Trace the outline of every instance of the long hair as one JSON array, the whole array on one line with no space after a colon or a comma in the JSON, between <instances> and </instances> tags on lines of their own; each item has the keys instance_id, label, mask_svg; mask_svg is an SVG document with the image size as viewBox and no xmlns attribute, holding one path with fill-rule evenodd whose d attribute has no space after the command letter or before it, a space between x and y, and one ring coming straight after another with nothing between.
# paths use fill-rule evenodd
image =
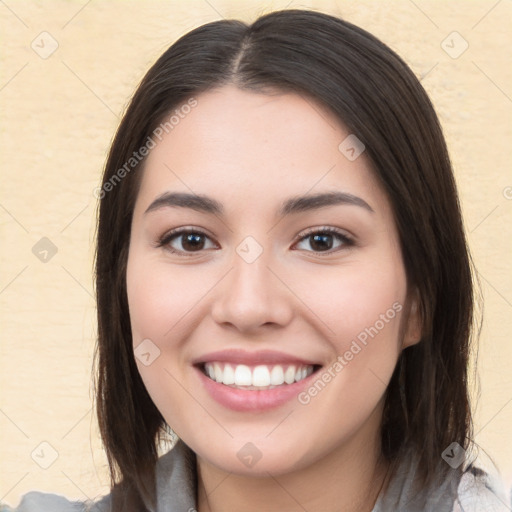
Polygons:
<instances>
[{"instance_id":1,"label":"long hair","mask_svg":"<svg viewBox=\"0 0 512 512\"><path fill-rule=\"evenodd\" d=\"M186 34L166 50L142 79L121 121L107 158L100 197L95 270L98 318L98 339L95 353L96 407L100 430L109 463L115 510L141 510L144 502L155 503L155 466L160 438L167 424L146 390L134 360L126 287L126 273L131 221L145 159L128 169L126 165L171 110L212 88L231 83L244 90L259 92L274 90L300 94L321 101L366 147L365 153L390 202L398 232L409 287L418 291L423 329L422 341L403 350L387 390L381 431L382 453L393 464L405 457L404 446L415 448L423 486L431 484L443 450L454 441L467 448L472 428L467 375L474 305L471 265L453 173L441 127L430 100L415 75L398 55L368 32L332 15L303 10L283 10L264 15L250 25L233 19L208 23Z\"/></svg>"}]
</instances>

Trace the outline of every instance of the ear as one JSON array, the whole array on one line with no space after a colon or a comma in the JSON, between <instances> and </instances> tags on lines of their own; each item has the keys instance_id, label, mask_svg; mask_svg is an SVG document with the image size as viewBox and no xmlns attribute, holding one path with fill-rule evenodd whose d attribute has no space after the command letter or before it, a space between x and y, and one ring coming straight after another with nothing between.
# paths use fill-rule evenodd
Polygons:
<instances>
[{"instance_id":1,"label":"ear","mask_svg":"<svg viewBox=\"0 0 512 512\"><path fill-rule=\"evenodd\" d=\"M416 344L422 339L423 322L420 309L420 300L418 291L415 289L411 294L411 296L407 313L407 317L405 318L406 324L404 327L404 332L402 348L405 348Z\"/></svg>"}]
</instances>

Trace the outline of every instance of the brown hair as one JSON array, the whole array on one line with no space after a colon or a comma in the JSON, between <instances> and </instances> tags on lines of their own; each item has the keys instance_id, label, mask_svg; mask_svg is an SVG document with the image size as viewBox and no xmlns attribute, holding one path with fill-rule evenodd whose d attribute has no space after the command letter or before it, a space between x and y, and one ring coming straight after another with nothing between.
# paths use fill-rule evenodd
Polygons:
<instances>
[{"instance_id":1,"label":"brown hair","mask_svg":"<svg viewBox=\"0 0 512 512\"><path fill-rule=\"evenodd\" d=\"M103 188L145 142L166 115L183 102L205 91L231 82L241 89L263 92L270 89L307 95L323 103L366 147L366 154L390 201L399 235L409 287L418 290L424 332L420 343L403 350L387 390L381 434L383 456L395 463L405 456L404 447L417 451L422 484L428 486L437 470L442 451L454 441L467 448L472 428L468 393L467 370L473 315L473 292L471 266L452 169L440 124L426 92L404 61L373 35L343 20L323 13L303 10L282 10L263 16L250 25L234 20L215 21L187 33L169 48L148 71L136 91L113 140L103 176ZM110 467L115 510L139 510L155 500L155 464L158 457L158 442L167 425L145 388L135 364L126 291L126 269L132 216L144 160L101 195L96 257L96 281L98 321L96 404L101 434Z\"/></svg>"}]
</instances>

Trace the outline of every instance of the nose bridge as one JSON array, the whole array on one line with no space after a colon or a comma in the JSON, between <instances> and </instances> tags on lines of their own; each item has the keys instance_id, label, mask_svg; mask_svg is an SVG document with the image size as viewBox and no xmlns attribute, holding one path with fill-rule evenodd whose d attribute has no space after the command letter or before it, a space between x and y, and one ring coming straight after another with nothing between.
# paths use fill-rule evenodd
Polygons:
<instances>
[{"instance_id":1,"label":"nose bridge","mask_svg":"<svg viewBox=\"0 0 512 512\"><path fill-rule=\"evenodd\" d=\"M236 256L233 257L231 283L232 291L239 294L243 297L246 294L254 298L268 296L270 292L268 288L273 288L269 278L271 274L267 267L271 264L268 251L263 252L259 255L255 256L251 248L245 253L238 247Z\"/></svg>"},{"instance_id":2,"label":"nose bridge","mask_svg":"<svg viewBox=\"0 0 512 512\"><path fill-rule=\"evenodd\" d=\"M241 330L250 330L269 323L284 324L290 320L291 316L292 306L283 286L269 269L272 265L270 250L263 250L262 245L257 246L254 239L248 239L239 244L231 261L231 270L224 280L223 284L217 292L213 309L213 316L218 323L231 323Z\"/></svg>"}]
</instances>

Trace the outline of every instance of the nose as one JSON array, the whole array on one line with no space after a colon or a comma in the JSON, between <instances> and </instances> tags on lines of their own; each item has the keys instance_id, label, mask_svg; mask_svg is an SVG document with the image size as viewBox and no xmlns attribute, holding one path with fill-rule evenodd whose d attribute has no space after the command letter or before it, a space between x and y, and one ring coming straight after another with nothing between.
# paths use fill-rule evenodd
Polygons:
<instances>
[{"instance_id":1,"label":"nose","mask_svg":"<svg viewBox=\"0 0 512 512\"><path fill-rule=\"evenodd\" d=\"M289 290L277 276L276 272L268 266L269 262L263 254L255 261L249 263L237 254L235 254L232 267L230 271L217 287L211 313L214 320L220 325L231 326L244 333L256 332L261 329L273 326L283 327L291 321L293 314L293 301Z\"/></svg>"}]
</instances>

